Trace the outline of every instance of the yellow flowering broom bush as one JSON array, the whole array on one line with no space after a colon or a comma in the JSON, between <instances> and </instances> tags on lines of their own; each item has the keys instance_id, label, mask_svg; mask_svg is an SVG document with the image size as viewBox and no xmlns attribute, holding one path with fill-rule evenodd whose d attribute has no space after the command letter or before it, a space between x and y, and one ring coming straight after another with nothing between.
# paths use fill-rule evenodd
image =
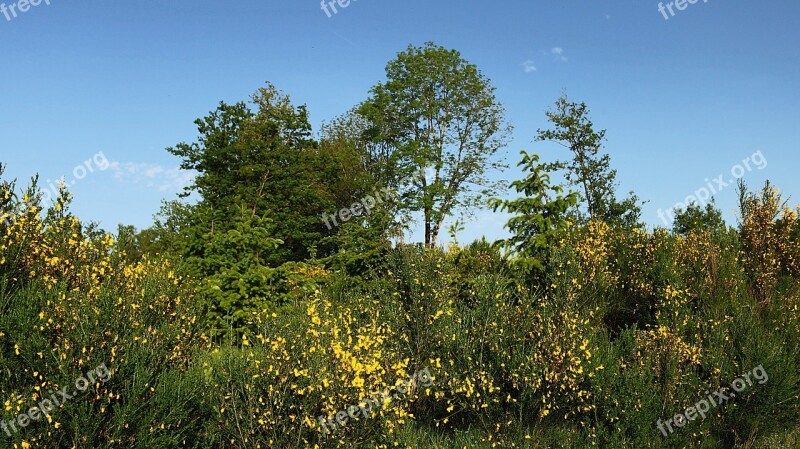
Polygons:
<instances>
[{"instance_id":1,"label":"yellow flowering broom bush","mask_svg":"<svg viewBox=\"0 0 800 449\"><path fill-rule=\"evenodd\" d=\"M54 206L43 214L35 196L25 196L23 208L13 194L13 184L5 183L0 196L12 201L15 212L0 228L0 372L4 373L0 379L0 419L13 420L62 389L71 394L77 379L104 363L113 377L107 382L97 382L86 391L65 402L45 419L33 422L12 435L0 435L5 440L8 436L14 447L123 447L151 443L176 444L195 433L194 423L199 419L184 406L197 394L181 373L187 371L196 350L209 345L202 333L192 303L192 296L167 262L146 260L135 264L124 263L121 255L113 252L113 238L84 226L68 212L69 195L62 191Z\"/></svg>"},{"instance_id":2,"label":"yellow flowering broom bush","mask_svg":"<svg viewBox=\"0 0 800 449\"><path fill-rule=\"evenodd\" d=\"M598 221L573 226L548 254L549 267L534 276L516 270L505 255L486 243L445 251L400 245L389 253L375 278L353 278L315 263L284 265L285 290L265 289L262 296L248 297L248 307L232 308L236 332L218 332L221 322L200 298L210 281L183 277L169 260L131 257L116 249L114 238L70 215L66 191L44 212L32 189L17 198L12 182L0 184L0 209L5 214L0 229L0 420L12 421L52 393L70 385L93 368L104 363L112 376L10 436L0 432L0 447L27 448L183 447L212 448L576 447L721 448L742 446L753 437L782 431L799 421L800 300L794 260L797 249L797 217L786 210L774 216L774 198L754 202L739 231L672 233L611 226ZM755 386L676 433L664 438L655 426L760 364L770 376L768 384ZM406 389L401 382L427 368L431 383ZM336 422L358 408L358 417ZM231 284L243 281L231 273Z\"/></svg>"}]
</instances>

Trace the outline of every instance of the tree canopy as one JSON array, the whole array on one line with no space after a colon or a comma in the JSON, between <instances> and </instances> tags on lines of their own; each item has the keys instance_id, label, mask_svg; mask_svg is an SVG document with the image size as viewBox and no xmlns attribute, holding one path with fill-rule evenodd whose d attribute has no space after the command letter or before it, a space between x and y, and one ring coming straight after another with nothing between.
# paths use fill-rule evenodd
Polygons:
<instances>
[{"instance_id":1,"label":"tree canopy","mask_svg":"<svg viewBox=\"0 0 800 449\"><path fill-rule=\"evenodd\" d=\"M464 59L457 51L427 43L421 47L410 46L386 66L386 80L372 88L370 98L358 108L358 113L370 123L367 133L374 144L383 150L378 170L393 187L404 189L400 206L401 212L422 212L426 246L435 246L444 220L458 211L467 212L480 205L497 191L498 183L490 181L486 175L490 170L504 167L492 157L504 146L510 127L505 123L504 110L497 100L491 83L475 66ZM415 173L421 174L408 187L398 185L398 181Z\"/></svg>"}]
</instances>

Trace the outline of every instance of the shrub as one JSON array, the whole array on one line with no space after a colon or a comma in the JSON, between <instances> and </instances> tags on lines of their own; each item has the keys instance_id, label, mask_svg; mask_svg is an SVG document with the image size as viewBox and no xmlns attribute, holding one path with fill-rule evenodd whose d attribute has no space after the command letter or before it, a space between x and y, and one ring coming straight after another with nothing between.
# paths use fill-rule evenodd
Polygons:
<instances>
[{"instance_id":1,"label":"shrub","mask_svg":"<svg viewBox=\"0 0 800 449\"><path fill-rule=\"evenodd\" d=\"M77 380L99 365L106 366L111 376L107 382L94 382L87 390L51 412L48 419L42 419L10 436L15 445L44 447L111 447L116 446L159 447L191 446L198 427L197 402L201 393L186 373L196 352L209 345L199 326L193 296L168 262L148 260L130 265L114 252L111 236L92 233L68 212L68 196L63 192L43 218L37 197L25 197L29 209L9 222L0 236L0 310L0 373L0 396L5 405L0 419L9 421L63 387L69 395Z\"/></svg>"}]
</instances>

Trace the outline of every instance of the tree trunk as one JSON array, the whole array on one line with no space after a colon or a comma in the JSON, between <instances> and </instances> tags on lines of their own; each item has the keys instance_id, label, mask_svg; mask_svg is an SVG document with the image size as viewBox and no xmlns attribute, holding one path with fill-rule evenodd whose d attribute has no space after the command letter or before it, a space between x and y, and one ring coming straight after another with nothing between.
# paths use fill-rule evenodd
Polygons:
<instances>
[{"instance_id":1,"label":"tree trunk","mask_svg":"<svg viewBox=\"0 0 800 449\"><path fill-rule=\"evenodd\" d=\"M424 219L425 223L425 246L428 248L433 248L433 240L436 238L432 235L431 216L431 210L426 207L425 210L425 215Z\"/></svg>"}]
</instances>

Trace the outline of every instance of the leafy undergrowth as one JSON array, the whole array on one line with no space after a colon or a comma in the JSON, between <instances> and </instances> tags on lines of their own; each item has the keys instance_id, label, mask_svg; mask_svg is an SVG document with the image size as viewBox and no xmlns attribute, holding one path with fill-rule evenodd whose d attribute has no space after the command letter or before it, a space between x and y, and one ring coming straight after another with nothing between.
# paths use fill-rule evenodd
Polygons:
<instances>
[{"instance_id":1,"label":"leafy undergrowth","mask_svg":"<svg viewBox=\"0 0 800 449\"><path fill-rule=\"evenodd\" d=\"M356 279L322 268L310 270L300 289L286 289L279 307L252 308L237 317L236 331L214 336L201 281L180 275L180 265L164 259L133 261L115 248L114 238L83 225L67 212L66 195L48 212L30 204L22 213L9 183L0 192L7 222L0 227L0 419L8 423L102 364L110 375L28 425L0 435L1 447L82 448L126 447L161 448L375 447L379 448L602 447L671 448L790 447L797 444L800 382L800 300L796 268L797 244L785 226L796 226L796 217L776 225L757 214L745 221L744 239L732 230L678 236L661 231L616 228L597 222L574 228L548 258L550 269L532 280L490 245L479 244L447 251L402 247L392 250L382 277ZM757 367L768 373L768 381L750 384L740 395L665 437L655 423L672 417ZM753 198L752 210L771 205ZM357 420L346 416L364 405ZM364 399L380 400L381 406L368 405Z\"/></svg>"}]
</instances>

